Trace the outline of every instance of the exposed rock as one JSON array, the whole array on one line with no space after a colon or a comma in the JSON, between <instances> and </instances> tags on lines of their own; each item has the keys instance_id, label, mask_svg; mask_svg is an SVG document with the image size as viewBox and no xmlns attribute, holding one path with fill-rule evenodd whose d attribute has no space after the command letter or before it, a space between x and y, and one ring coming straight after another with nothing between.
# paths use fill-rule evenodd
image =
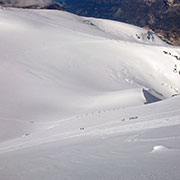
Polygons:
<instances>
[{"instance_id":1,"label":"exposed rock","mask_svg":"<svg viewBox=\"0 0 180 180\"><path fill-rule=\"evenodd\" d=\"M79 15L111 19L119 21L125 22L143 27L145 26L157 33L160 38L170 44L176 45L180 45L180 0L122 0L66 0L66 4L65 9Z\"/></svg>"},{"instance_id":2,"label":"exposed rock","mask_svg":"<svg viewBox=\"0 0 180 180\"><path fill-rule=\"evenodd\" d=\"M53 0L0 0L0 5L6 7L11 7L24 8L41 9L54 9L63 10L63 8L62 4Z\"/></svg>"},{"instance_id":3,"label":"exposed rock","mask_svg":"<svg viewBox=\"0 0 180 180\"><path fill-rule=\"evenodd\" d=\"M115 20L124 22L147 28L153 31L163 40L170 44L176 45L180 45L180 0L119 0L61 0L0 0L0 5L5 6L17 7L26 8L38 8L55 9L62 10L64 9L71 12L79 15L95 17ZM61 3L65 1L65 4Z\"/></svg>"}]
</instances>

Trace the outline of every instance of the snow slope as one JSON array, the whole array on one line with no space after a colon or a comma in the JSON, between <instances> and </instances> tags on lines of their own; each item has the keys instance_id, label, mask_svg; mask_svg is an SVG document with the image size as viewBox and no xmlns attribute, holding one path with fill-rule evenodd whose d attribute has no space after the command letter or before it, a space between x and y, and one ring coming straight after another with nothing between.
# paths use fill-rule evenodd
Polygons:
<instances>
[{"instance_id":1,"label":"snow slope","mask_svg":"<svg viewBox=\"0 0 180 180\"><path fill-rule=\"evenodd\" d=\"M164 43L152 32L130 25L113 21L99 19L79 17L66 12L42 10L5 9L1 7L0 12L0 84L0 177L7 180L54 179L137 179L178 179L180 175L179 151L180 105L180 98L173 95L180 93L180 63L178 59L180 55L180 48L171 46Z\"/></svg>"}]
</instances>

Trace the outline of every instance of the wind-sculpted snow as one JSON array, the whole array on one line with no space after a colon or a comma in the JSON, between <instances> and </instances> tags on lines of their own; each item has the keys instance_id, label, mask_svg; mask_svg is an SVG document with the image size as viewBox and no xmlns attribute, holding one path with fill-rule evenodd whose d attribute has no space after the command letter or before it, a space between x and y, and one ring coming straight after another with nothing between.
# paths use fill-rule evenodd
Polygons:
<instances>
[{"instance_id":1,"label":"wind-sculpted snow","mask_svg":"<svg viewBox=\"0 0 180 180\"><path fill-rule=\"evenodd\" d=\"M0 48L1 52L0 61L0 146L0 177L7 180L54 179L115 179L130 180L134 178L139 180L152 179L168 179L178 180L180 169L179 157L180 100L178 96L180 92L180 62L178 58L180 54L179 47L170 46L161 41L154 33L131 25L107 20L79 17L66 12L42 10L30 10L3 8L0 11Z\"/></svg>"}]
</instances>

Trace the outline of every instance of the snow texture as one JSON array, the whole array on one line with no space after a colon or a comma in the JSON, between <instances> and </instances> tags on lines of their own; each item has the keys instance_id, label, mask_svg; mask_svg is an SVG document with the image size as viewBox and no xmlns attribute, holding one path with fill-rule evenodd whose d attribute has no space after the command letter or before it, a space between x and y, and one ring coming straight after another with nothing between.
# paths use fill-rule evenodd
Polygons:
<instances>
[{"instance_id":1,"label":"snow texture","mask_svg":"<svg viewBox=\"0 0 180 180\"><path fill-rule=\"evenodd\" d=\"M179 180L180 174L180 96L180 62L176 57L180 57L180 48L167 45L158 38L154 33L132 25L108 20L80 17L66 12L56 11L1 8L0 13L0 85L0 179L7 180L60 180L100 179L143 180L155 179L160 180Z\"/></svg>"}]
</instances>

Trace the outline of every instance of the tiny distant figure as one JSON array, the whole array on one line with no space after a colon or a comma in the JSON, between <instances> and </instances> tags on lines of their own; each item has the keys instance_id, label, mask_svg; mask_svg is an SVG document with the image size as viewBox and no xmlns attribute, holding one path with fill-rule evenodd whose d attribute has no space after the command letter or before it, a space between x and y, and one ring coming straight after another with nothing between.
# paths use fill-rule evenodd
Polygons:
<instances>
[{"instance_id":1,"label":"tiny distant figure","mask_svg":"<svg viewBox=\"0 0 180 180\"><path fill-rule=\"evenodd\" d=\"M175 65L173 71L175 73L177 73L177 65Z\"/></svg>"}]
</instances>

